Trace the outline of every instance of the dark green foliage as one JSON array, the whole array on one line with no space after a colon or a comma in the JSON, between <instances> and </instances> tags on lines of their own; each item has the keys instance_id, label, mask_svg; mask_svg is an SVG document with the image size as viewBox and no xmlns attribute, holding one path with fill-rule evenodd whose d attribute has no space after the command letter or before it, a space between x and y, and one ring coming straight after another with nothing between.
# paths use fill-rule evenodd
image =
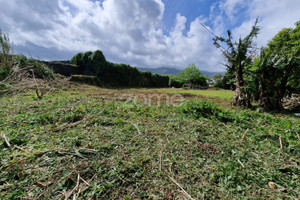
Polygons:
<instances>
[{"instance_id":1,"label":"dark green foliage","mask_svg":"<svg viewBox=\"0 0 300 200\"><path fill-rule=\"evenodd\" d=\"M170 87L179 88L183 87L184 83L178 80L177 76L170 76L169 85Z\"/></svg>"},{"instance_id":2,"label":"dark green foliage","mask_svg":"<svg viewBox=\"0 0 300 200\"><path fill-rule=\"evenodd\" d=\"M96 76L79 75L72 75L70 79L70 81L78 82L83 83L84 83L97 86L101 86L102 84L98 77Z\"/></svg>"},{"instance_id":3,"label":"dark green foliage","mask_svg":"<svg viewBox=\"0 0 300 200\"><path fill-rule=\"evenodd\" d=\"M9 69L7 68L2 68L1 66L0 71L0 81L4 80L8 75L9 73Z\"/></svg>"},{"instance_id":4,"label":"dark green foliage","mask_svg":"<svg viewBox=\"0 0 300 200\"><path fill-rule=\"evenodd\" d=\"M168 87L169 81L169 77L167 76L165 76L157 74L153 74L151 78L151 87Z\"/></svg>"},{"instance_id":5,"label":"dark green foliage","mask_svg":"<svg viewBox=\"0 0 300 200\"><path fill-rule=\"evenodd\" d=\"M93 52L90 51L85 53L79 53L72 58L71 61L72 64L76 64L78 66L82 69L82 74L85 75L97 76L101 81L104 85L115 87L168 87L169 83L169 77L156 74L152 74L151 72L142 72L135 68L129 65L123 64L117 64L106 61L106 60L103 54L100 50Z\"/></svg>"},{"instance_id":6,"label":"dark green foliage","mask_svg":"<svg viewBox=\"0 0 300 200\"><path fill-rule=\"evenodd\" d=\"M83 55L85 54L81 53L79 53L75 55L70 61L71 64L74 64L78 66L82 66L83 64Z\"/></svg>"},{"instance_id":7,"label":"dark green foliage","mask_svg":"<svg viewBox=\"0 0 300 200\"><path fill-rule=\"evenodd\" d=\"M300 23L296 23L296 28L283 29L268 43L268 47L262 49L259 57L256 58L249 67L246 73L247 92L255 96L260 100L260 106L267 110L283 110L282 101L284 97L293 93L300 93L300 44Z\"/></svg>"}]
</instances>

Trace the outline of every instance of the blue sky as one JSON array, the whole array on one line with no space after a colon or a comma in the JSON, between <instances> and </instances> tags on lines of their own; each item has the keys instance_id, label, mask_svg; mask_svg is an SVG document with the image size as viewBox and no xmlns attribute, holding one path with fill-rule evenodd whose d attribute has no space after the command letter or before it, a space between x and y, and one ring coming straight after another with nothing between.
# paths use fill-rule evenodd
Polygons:
<instances>
[{"instance_id":1,"label":"blue sky","mask_svg":"<svg viewBox=\"0 0 300 200\"><path fill-rule=\"evenodd\" d=\"M193 0L162 0L165 5L165 10L164 14L163 19L162 21L168 31L175 25L176 21L176 17L177 13L179 13L187 18L187 26L199 16L209 16L210 10L209 8L214 4L213 0L209 1ZM167 30L166 33L168 33Z\"/></svg>"},{"instance_id":2,"label":"blue sky","mask_svg":"<svg viewBox=\"0 0 300 200\"><path fill-rule=\"evenodd\" d=\"M107 60L113 62L130 64L134 66L155 68L160 67L174 67L182 70L190 64L196 64L200 69L208 71L225 71L224 65L219 64L225 62L219 50L213 46L212 35L199 24L203 22L211 31L220 36L224 36L227 29L233 30L235 40L248 33L256 18L260 17L259 25L263 28L256 41L258 47L264 46L281 28L293 27L295 22L300 20L300 0L159 0L37 0L0 0L0 29L9 34L14 47L14 52L46 60L67 60L77 53L98 49L102 50Z\"/></svg>"}]
</instances>

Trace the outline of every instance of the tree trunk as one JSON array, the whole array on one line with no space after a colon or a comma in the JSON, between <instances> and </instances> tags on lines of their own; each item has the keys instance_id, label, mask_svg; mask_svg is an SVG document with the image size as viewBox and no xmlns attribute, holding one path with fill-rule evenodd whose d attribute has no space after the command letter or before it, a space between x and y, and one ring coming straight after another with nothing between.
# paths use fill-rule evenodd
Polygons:
<instances>
[{"instance_id":1,"label":"tree trunk","mask_svg":"<svg viewBox=\"0 0 300 200\"><path fill-rule=\"evenodd\" d=\"M270 104L271 106L270 99L270 95L268 93L266 84L265 75L265 71L263 71L262 77L260 83L261 84L260 87L260 107L261 107L265 110L269 110Z\"/></svg>"},{"instance_id":2,"label":"tree trunk","mask_svg":"<svg viewBox=\"0 0 300 200\"><path fill-rule=\"evenodd\" d=\"M250 102L247 101L247 95L245 91L244 92L244 87L243 72L241 68L242 67L237 67L236 70L236 88L234 92L234 94L233 105L238 106L246 106L250 107ZM247 106L247 102L249 103Z\"/></svg>"}]
</instances>

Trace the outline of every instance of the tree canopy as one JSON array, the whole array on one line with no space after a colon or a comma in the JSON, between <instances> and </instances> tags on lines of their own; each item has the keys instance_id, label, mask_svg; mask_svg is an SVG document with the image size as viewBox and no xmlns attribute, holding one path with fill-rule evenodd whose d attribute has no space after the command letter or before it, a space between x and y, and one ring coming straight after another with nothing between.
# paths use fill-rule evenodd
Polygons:
<instances>
[{"instance_id":1,"label":"tree canopy","mask_svg":"<svg viewBox=\"0 0 300 200\"><path fill-rule=\"evenodd\" d=\"M190 64L189 66L185 68L185 70L180 72L179 74L174 77L171 77L171 81L170 86L175 87L179 87L186 86L192 88L198 88L207 87L208 85L206 76L204 76L198 67L194 64Z\"/></svg>"}]
</instances>

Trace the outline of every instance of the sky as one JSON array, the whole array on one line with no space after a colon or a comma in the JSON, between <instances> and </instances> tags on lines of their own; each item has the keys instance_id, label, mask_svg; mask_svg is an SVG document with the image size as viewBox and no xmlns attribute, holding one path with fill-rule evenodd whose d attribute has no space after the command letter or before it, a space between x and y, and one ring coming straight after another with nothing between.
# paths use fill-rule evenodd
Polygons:
<instances>
[{"instance_id":1,"label":"sky","mask_svg":"<svg viewBox=\"0 0 300 200\"><path fill-rule=\"evenodd\" d=\"M8 33L13 44L14 52L42 60L69 60L79 52L93 51L99 49L103 52L107 60L111 62L129 64L133 66L150 68L165 67L171 67L183 69L190 64L195 64L202 70L214 72L224 71L225 67L221 63L225 62L219 50L213 45L212 34L203 27L201 23L205 25L210 31L219 36L225 36L228 29L232 30L235 39L246 36L249 32L257 17L259 18L260 33L255 41L258 48L265 46L282 28L293 28L295 23L300 20L300 0L8 0L0 0L0 28L3 32Z\"/></svg>"}]
</instances>

